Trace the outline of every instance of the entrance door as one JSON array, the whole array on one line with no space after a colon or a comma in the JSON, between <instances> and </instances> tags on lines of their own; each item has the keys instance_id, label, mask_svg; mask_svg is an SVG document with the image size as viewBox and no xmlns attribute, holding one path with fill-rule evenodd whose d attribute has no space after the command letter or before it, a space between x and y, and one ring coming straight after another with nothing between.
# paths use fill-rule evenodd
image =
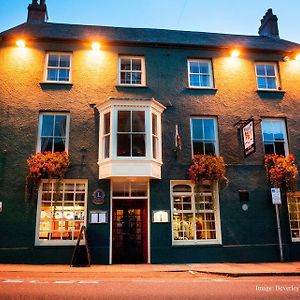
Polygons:
<instances>
[{"instance_id":1,"label":"entrance door","mask_svg":"<svg viewBox=\"0 0 300 300\"><path fill-rule=\"evenodd\" d=\"M113 203L112 242L113 263L145 263L147 259L147 210L146 201L143 199L114 199Z\"/></svg>"}]
</instances>

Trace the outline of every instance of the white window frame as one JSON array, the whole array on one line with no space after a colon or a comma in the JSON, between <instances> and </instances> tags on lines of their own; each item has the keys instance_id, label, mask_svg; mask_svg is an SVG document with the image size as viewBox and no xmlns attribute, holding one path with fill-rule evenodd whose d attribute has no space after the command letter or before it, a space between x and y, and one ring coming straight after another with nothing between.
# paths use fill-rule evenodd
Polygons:
<instances>
[{"instance_id":1,"label":"white window frame","mask_svg":"<svg viewBox=\"0 0 300 300\"><path fill-rule=\"evenodd\" d=\"M265 152L265 142L264 137L263 124L264 120L276 122L281 122L281 123L283 126L284 130L283 135L284 139L283 143L284 143L285 156L289 155L289 149L287 135L287 128L286 124L285 119L281 118L262 118L261 125L262 134L263 148L264 154ZM275 147L274 144L275 140L272 140L274 149L275 151ZM274 154L276 154L275 152ZM271 140L270 141L271 143Z\"/></svg>"},{"instance_id":2,"label":"white window frame","mask_svg":"<svg viewBox=\"0 0 300 300\"><path fill-rule=\"evenodd\" d=\"M119 56L118 79L118 84L121 86L146 86L146 74L145 61L145 57L143 56L135 56L125 55L121 55ZM132 65L132 60L135 59L140 59L141 61L141 71L132 70L132 68L131 66L131 70L126 70L126 72L130 72L130 73L134 72L141 73L141 82L140 84L130 83L121 83L121 74L122 72L121 67L121 63L122 59L130 59Z\"/></svg>"},{"instance_id":3,"label":"white window frame","mask_svg":"<svg viewBox=\"0 0 300 300\"><path fill-rule=\"evenodd\" d=\"M290 194L289 193L287 198L288 200L288 207L289 221L290 233L292 242L300 242L300 191L295 192ZM293 213L296 213L297 217L296 219L292 219L292 215L290 211L290 207L291 207L290 201L294 201L289 199L291 199L291 197L294 197L298 199L294 205L295 205L294 208L296 208L296 212ZM298 230L299 234L299 237L295 238L294 239L292 231L293 229L296 230ZM293 227L292 229L292 223L296 223L297 222L298 226L297 228Z\"/></svg>"},{"instance_id":4,"label":"white window frame","mask_svg":"<svg viewBox=\"0 0 300 300\"><path fill-rule=\"evenodd\" d=\"M68 52L47 52L46 54L45 61L44 78L44 82L47 83L51 83L68 84L72 83L72 53ZM66 56L66 55L70 57L70 66L68 67L49 67L48 65L49 59L49 55L57 55L61 56L62 55ZM52 80L48 80L47 77L48 73L48 69L59 69L57 70L64 69L68 69L69 71L69 79L68 81Z\"/></svg>"},{"instance_id":5,"label":"white window frame","mask_svg":"<svg viewBox=\"0 0 300 300\"><path fill-rule=\"evenodd\" d=\"M214 142L215 148L215 155L219 155L219 146L218 127L218 121L216 117L211 117L207 116L201 117L203 116L194 116L190 118L190 126L191 142L192 156L194 156L194 150L193 141L198 139L194 139L193 136L194 136L193 129L193 120L196 119L200 119L204 120L206 119L213 120L214 124L214 126L215 140L208 140L204 139L200 140L200 139L197 141L201 141L206 142L204 141Z\"/></svg>"},{"instance_id":6,"label":"white window frame","mask_svg":"<svg viewBox=\"0 0 300 300\"><path fill-rule=\"evenodd\" d=\"M279 75L278 67L277 63L273 62L256 62L255 65L255 71L257 87L258 90L275 91L279 90L280 86ZM258 83L258 78L266 78L264 79L270 78L275 78L276 88L259 88ZM266 68L267 67L265 66L270 65L274 67L274 76L266 75L262 76L257 74L257 65L264 65L265 70Z\"/></svg>"},{"instance_id":7,"label":"white window frame","mask_svg":"<svg viewBox=\"0 0 300 300\"><path fill-rule=\"evenodd\" d=\"M41 137L42 131L43 115L66 116L66 125L65 148L65 152L67 152L68 154L69 148L69 139L70 121L70 114L65 112L42 112L39 114L39 118L38 137L36 149L36 153L41 152L41 141L42 135ZM51 137L54 138L55 138L55 136ZM58 138L60 137L58 136L57 136Z\"/></svg>"},{"instance_id":8,"label":"white window frame","mask_svg":"<svg viewBox=\"0 0 300 300\"><path fill-rule=\"evenodd\" d=\"M210 89L214 88L214 81L213 74L212 61L209 59L188 59L187 63L188 67L188 80L189 88L198 89ZM204 75L208 76L209 80L209 86L193 85L191 84L190 75L197 75L199 76ZM190 66L191 62L207 63L208 65L208 69L209 73L192 73L191 70Z\"/></svg>"},{"instance_id":9,"label":"white window frame","mask_svg":"<svg viewBox=\"0 0 300 300\"><path fill-rule=\"evenodd\" d=\"M195 186L193 182L189 180L170 180L170 189L171 211L171 217L172 245L176 246L183 245L197 245L218 244L222 244L221 227L220 211L219 204L219 196L218 183L213 181L212 188L212 197L214 206L213 210L215 219L215 229L216 239L212 239L208 240L209 239L197 240L198 239L190 240L174 240L174 234L173 230L174 226L174 218L173 220L174 208L173 195L176 195L176 193L173 193L173 187L177 185L187 185L191 187L191 192L185 192L187 193L182 192L177 194L183 196L191 196L192 204L192 209L190 213L196 214L197 213L195 205ZM205 211L210 213L213 211ZM199 210L199 212L205 212L200 210Z\"/></svg>"},{"instance_id":10,"label":"white window frame","mask_svg":"<svg viewBox=\"0 0 300 300\"><path fill-rule=\"evenodd\" d=\"M77 241L77 239L71 240L47 240L39 239L40 229L40 213L42 201L42 191L43 183L55 183L56 180L42 180L42 181L39 187L38 196L37 208L36 217L35 243L36 246L56 246L75 245ZM87 207L88 185L88 180L86 179L64 179L63 178L62 183L66 184L70 183L75 184L85 184L85 190L84 211L84 220L83 225L86 225L88 216L87 215ZM52 233L52 230L48 231Z\"/></svg>"}]
</instances>

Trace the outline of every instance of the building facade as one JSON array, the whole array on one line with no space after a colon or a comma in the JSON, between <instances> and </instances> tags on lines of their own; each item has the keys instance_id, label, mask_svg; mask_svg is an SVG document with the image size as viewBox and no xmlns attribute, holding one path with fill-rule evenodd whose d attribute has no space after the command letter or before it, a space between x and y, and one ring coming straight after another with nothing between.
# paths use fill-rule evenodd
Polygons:
<instances>
[{"instance_id":1,"label":"building facade","mask_svg":"<svg viewBox=\"0 0 300 300\"><path fill-rule=\"evenodd\" d=\"M69 263L82 225L86 225L92 264L131 263L251 262L280 260L275 210L265 172L263 160L265 154L295 155L296 163L300 158L300 62L294 59L300 45L279 38L276 16L269 9L262 20L258 36L250 36L164 30L47 23L47 10L45 1L32 1L28 8L28 21L0 34L0 171L0 201L2 205L0 216L0 263ZM68 152L72 161L64 180L43 179L39 185L37 197L29 199L25 192L28 169L26 161L31 154L45 152ZM293 212L284 193L280 213L284 260L289 261L300 260L300 192L295 192ZM197 154L221 155L225 159L227 184L214 181L202 183L200 200L195 197L195 186L187 173L192 157ZM254 119L255 152L245 158L239 124Z\"/></svg>"}]
</instances>

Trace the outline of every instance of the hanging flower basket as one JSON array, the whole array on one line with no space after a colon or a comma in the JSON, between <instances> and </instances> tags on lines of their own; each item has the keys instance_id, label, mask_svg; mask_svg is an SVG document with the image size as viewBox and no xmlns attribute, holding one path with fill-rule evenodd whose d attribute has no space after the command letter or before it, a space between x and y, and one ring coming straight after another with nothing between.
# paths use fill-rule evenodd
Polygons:
<instances>
[{"instance_id":1,"label":"hanging flower basket","mask_svg":"<svg viewBox=\"0 0 300 300\"><path fill-rule=\"evenodd\" d=\"M64 176L68 168L70 163L70 159L69 155L65 152L45 152L43 153L37 153L30 156L26 161L29 168L29 173L26 179L26 183L28 196L27 198L35 198L34 195L37 191L39 185L42 179L57 179L61 180Z\"/></svg>"},{"instance_id":2,"label":"hanging flower basket","mask_svg":"<svg viewBox=\"0 0 300 300\"><path fill-rule=\"evenodd\" d=\"M195 155L193 158L188 170L189 177L196 185L200 185L204 180L215 181L223 181L228 182L228 180L225 176L225 165L223 157L219 156L211 155Z\"/></svg>"},{"instance_id":3,"label":"hanging flower basket","mask_svg":"<svg viewBox=\"0 0 300 300\"><path fill-rule=\"evenodd\" d=\"M272 154L270 155L265 155L264 162L267 177L271 186L277 188L281 188L287 191L291 192L295 190L296 179L298 174L298 170L295 162L294 157L292 154L285 157L281 155Z\"/></svg>"}]
</instances>

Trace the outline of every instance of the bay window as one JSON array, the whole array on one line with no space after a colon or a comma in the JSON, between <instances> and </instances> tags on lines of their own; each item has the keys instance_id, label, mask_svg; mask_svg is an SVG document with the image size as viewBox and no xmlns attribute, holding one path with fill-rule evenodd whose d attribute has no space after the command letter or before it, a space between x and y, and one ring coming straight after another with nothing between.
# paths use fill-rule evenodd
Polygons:
<instances>
[{"instance_id":1,"label":"bay window","mask_svg":"<svg viewBox=\"0 0 300 300\"><path fill-rule=\"evenodd\" d=\"M99 158L99 173L100 178L105 178L113 176L148 176L156 178L160 178L161 174L160 168L162 164L161 129L161 114L165 107L152 98L140 99L111 98L99 107L100 115L100 135Z\"/></svg>"}]
</instances>

